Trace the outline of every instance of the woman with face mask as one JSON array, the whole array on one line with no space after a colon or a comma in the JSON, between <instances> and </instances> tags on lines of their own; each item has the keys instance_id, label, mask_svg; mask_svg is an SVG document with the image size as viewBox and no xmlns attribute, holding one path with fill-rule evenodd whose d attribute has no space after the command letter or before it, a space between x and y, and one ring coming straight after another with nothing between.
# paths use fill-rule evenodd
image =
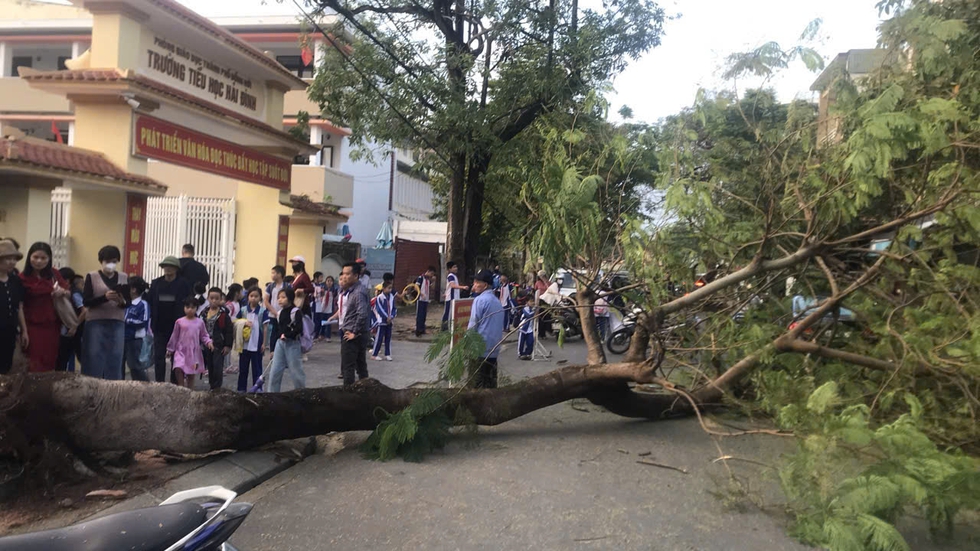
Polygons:
<instances>
[{"instance_id":1,"label":"woman with face mask","mask_svg":"<svg viewBox=\"0 0 980 551\"><path fill-rule=\"evenodd\" d=\"M120 250L114 246L105 246L97 254L102 269L86 274L82 299L87 310L85 332L83 336L81 373L91 376L111 380L119 380L123 378L123 361L125 341L125 310L129 302L127 274L116 271L121 257Z\"/></svg>"},{"instance_id":2,"label":"woman with face mask","mask_svg":"<svg viewBox=\"0 0 980 551\"><path fill-rule=\"evenodd\" d=\"M54 297L66 295L70 292L68 284L52 266L52 249L47 243L37 242L30 247L24 269L20 276L25 292L23 307L29 336L27 351L31 372L43 372L52 371L56 368L60 339L61 322L54 307Z\"/></svg>"}]
</instances>

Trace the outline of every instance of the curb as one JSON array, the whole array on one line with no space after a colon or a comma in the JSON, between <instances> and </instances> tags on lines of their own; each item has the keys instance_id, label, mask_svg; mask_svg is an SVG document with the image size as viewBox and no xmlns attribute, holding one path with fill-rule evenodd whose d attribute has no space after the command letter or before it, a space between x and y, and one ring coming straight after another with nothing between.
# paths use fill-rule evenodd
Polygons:
<instances>
[{"instance_id":1,"label":"curb","mask_svg":"<svg viewBox=\"0 0 980 551\"><path fill-rule=\"evenodd\" d=\"M167 482L161 486L127 499L79 521L83 522L109 515L141 508L154 507L176 492L200 487L217 485L231 490L241 495L298 463L315 452L315 445L305 445L297 454L297 459L288 459L273 451L260 450L252 451L240 451L216 459Z\"/></svg>"}]
</instances>

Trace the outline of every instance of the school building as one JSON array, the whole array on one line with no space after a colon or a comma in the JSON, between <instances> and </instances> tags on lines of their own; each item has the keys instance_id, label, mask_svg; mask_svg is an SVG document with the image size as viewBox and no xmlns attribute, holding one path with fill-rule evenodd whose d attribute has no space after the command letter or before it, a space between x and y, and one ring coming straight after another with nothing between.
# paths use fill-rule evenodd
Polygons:
<instances>
[{"instance_id":1,"label":"school building","mask_svg":"<svg viewBox=\"0 0 980 551\"><path fill-rule=\"evenodd\" d=\"M310 273L320 267L325 235L337 235L349 221L355 204L355 178L344 170L347 131L316 115L320 109L306 98L319 41L306 40L295 17L246 17L208 20L173 0L72 0L72 6L27 0L0 0L0 235L14 237L26 248L34 240L52 243L57 263L82 271L97 268L97 249L111 243L123 249L125 271L155 278L161 271L156 266L165 255L179 255L181 243L195 243L199 259L210 268L213 283L225 285L254 275L264 281L271 266L298 254L306 257ZM312 114L308 136L288 132L301 110ZM374 247L374 235L357 235L363 246Z\"/></svg>"}]
</instances>

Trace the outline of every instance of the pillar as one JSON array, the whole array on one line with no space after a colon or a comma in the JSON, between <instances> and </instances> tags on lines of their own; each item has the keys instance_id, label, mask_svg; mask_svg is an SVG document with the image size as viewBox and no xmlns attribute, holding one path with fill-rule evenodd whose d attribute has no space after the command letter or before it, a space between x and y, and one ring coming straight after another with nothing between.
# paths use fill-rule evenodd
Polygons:
<instances>
[{"instance_id":1,"label":"pillar","mask_svg":"<svg viewBox=\"0 0 980 551\"><path fill-rule=\"evenodd\" d=\"M19 183L9 182L9 185L0 186L0 235L16 239L24 252L35 242L50 242L51 195L52 187L46 185L33 187L30 182Z\"/></svg>"},{"instance_id":2,"label":"pillar","mask_svg":"<svg viewBox=\"0 0 980 551\"><path fill-rule=\"evenodd\" d=\"M309 156L309 164L312 166L319 166L328 164L322 161L322 142L323 132L322 127L316 125L310 126L310 144L316 147L320 150L315 154Z\"/></svg>"},{"instance_id":3,"label":"pillar","mask_svg":"<svg viewBox=\"0 0 980 551\"><path fill-rule=\"evenodd\" d=\"M74 101L75 118L73 134L70 138L74 146L103 153L110 161L125 171L145 176L147 169L147 161L132 156L133 140L134 110L120 98L119 103L87 103L80 101Z\"/></svg>"},{"instance_id":4,"label":"pillar","mask_svg":"<svg viewBox=\"0 0 980 551\"><path fill-rule=\"evenodd\" d=\"M97 11L98 5L93 3L92 6L86 6L93 14L93 21L91 51L91 67L117 67L121 69L127 69L138 70L140 57L144 52L140 46L142 42L142 27L141 22L149 16L132 8L127 8L125 13L105 13ZM113 2L109 9L120 9Z\"/></svg>"},{"instance_id":5,"label":"pillar","mask_svg":"<svg viewBox=\"0 0 980 551\"><path fill-rule=\"evenodd\" d=\"M235 269L234 280L239 281L255 276L262 281L268 281L271 270L277 261L279 215L289 214L292 210L280 205L280 190L243 182L238 185L236 208L236 230Z\"/></svg>"},{"instance_id":6,"label":"pillar","mask_svg":"<svg viewBox=\"0 0 980 551\"><path fill-rule=\"evenodd\" d=\"M324 55L324 50L326 43L325 39L319 38L313 40L314 58L314 77L319 72L320 68Z\"/></svg>"},{"instance_id":7,"label":"pillar","mask_svg":"<svg viewBox=\"0 0 980 551\"><path fill-rule=\"evenodd\" d=\"M293 217L289 222L287 258L291 258L297 255L303 256L306 260L306 270L312 278L313 273L321 270L321 262L323 242L323 222L316 220L299 220Z\"/></svg>"},{"instance_id":8,"label":"pillar","mask_svg":"<svg viewBox=\"0 0 980 551\"><path fill-rule=\"evenodd\" d=\"M70 120L68 128L68 138L67 145L74 146L75 136L75 123Z\"/></svg>"},{"instance_id":9,"label":"pillar","mask_svg":"<svg viewBox=\"0 0 980 551\"><path fill-rule=\"evenodd\" d=\"M76 59L86 50L82 49L85 47L84 43L75 40L72 44L72 53L71 55L72 59Z\"/></svg>"},{"instance_id":10,"label":"pillar","mask_svg":"<svg viewBox=\"0 0 980 551\"><path fill-rule=\"evenodd\" d=\"M113 245L124 251L126 243L125 236L127 212L127 193L119 191L99 191L76 188L72 190L71 205L71 248L70 255L72 266L76 272L83 273L99 269L98 252L103 246Z\"/></svg>"},{"instance_id":11,"label":"pillar","mask_svg":"<svg viewBox=\"0 0 980 551\"><path fill-rule=\"evenodd\" d=\"M11 77L12 67L12 45L4 42L0 42L0 78Z\"/></svg>"}]
</instances>

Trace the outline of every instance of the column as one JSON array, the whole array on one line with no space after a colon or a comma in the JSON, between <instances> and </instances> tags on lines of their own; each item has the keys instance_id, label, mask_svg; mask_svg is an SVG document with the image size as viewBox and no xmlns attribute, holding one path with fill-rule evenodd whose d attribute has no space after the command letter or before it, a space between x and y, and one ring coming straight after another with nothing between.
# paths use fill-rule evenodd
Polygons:
<instances>
[{"instance_id":1,"label":"column","mask_svg":"<svg viewBox=\"0 0 980 551\"><path fill-rule=\"evenodd\" d=\"M29 187L27 193L26 226L25 239L22 243L22 248L38 241L49 242L51 235L50 221L51 217L51 187Z\"/></svg>"},{"instance_id":2,"label":"column","mask_svg":"<svg viewBox=\"0 0 980 551\"><path fill-rule=\"evenodd\" d=\"M72 146L74 145L75 129L75 125L74 121L69 121L68 134L68 138L67 145Z\"/></svg>"},{"instance_id":3,"label":"column","mask_svg":"<svg viewBox=\"0 0 980 551\"><path fill-rule=\"evenodd\" d=\"M84 51L85 46L84 43L75 40L72 44L72 53L71 55L72 59L77 59Z\"/></svg>"},{"instance_id":4,"label":"column","mask_svg":"<svg viewBox=\"0 0 980 551\"><path fill-rule=\"evenodd\" d=\"M326 41L322 38L318 38L313 40L314 56L314 77L319 70L323 56L323 50L326 45Z\"/></svg>"},{"instance_id":5,"label":"column","mask_svg":"<svg viewBox=\"0 0 980 551\"><path fill-rule=\"evenodd\" d=\"M0 42L0 78L10 77L12 69L12 61L13 49L12 45L4 42Z\"/></svg>"},{"instance_id":6,"label":"column","mask_svg":"<svg viewBox=\"0 0 980 551\"><path fill-rule=\"evenodd\" d=\"M323 132L321 127L317 125L310 126L310 144L315 146L319 149L321 149L322 143ZM321 156L322 150L315 154L309 156L309 162L310 166L321 166L322 162Z\"/></svg>"}]
</instances>

